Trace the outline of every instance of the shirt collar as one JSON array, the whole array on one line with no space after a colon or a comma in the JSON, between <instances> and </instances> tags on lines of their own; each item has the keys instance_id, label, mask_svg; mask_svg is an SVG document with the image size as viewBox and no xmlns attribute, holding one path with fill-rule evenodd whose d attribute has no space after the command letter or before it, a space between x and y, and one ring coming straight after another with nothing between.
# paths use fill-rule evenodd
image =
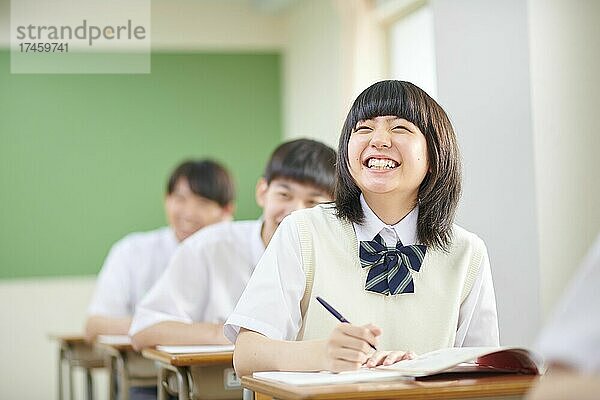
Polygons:
<instances>
[{"instance_id":1,"label":"shirt collar","mask_svg":"<svg viewBox=\"0 0 600 400\"><path fill-rule=\"evenodd\" d=\"M417 243L417 233L418 205L413 208L404 218L394 225L388 225L383 222L379 218L371 209L366 202L362 193L360 196L360 203L364 216L364 220L362 224L353 223L358 241L368 241L373 240L376 235L386 228L395 231L398 239L400 239L403 245L412 245Z\"/></svg>"},{"instance_id":2,"label":"shirt collar","mask_svg":"<svg viewBox=\"0 0 600 400\"><path fill-rule=\"evenodd\" d=\"M262 240L261 231L262 231L262 227L264 220L262 215L258 220L256 220L254 228L253 228L250 240L251 240L251 246L253 254L252 254L254 262L256 265L260 259L265 251L265 246Z\"/></svg>"}]
</instances>

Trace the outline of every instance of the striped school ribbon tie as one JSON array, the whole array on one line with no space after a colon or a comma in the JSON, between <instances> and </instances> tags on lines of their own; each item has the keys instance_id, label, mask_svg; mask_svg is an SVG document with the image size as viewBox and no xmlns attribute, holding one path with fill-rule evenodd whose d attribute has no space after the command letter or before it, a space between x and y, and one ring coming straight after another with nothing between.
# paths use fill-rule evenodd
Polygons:
<instances>
[{"instance_id":1,"label":"striped school ribbon tie","mask_svg":"<svg viewBox=\"0 0 600 400\"><path fill-rule=\"evenodd\" d=\"M360 246L359 255L362 268L370 268L367 277L365 288L368 291L389 295L395 295L405 293L414 293L414 286L412 276L410 270L417 272L419 271L426 253L426 245L414 245L404 246L399 240L395 247L387 247L381 236L378 233L372 241L361 241Z\"/></svg>"}]
</instances>

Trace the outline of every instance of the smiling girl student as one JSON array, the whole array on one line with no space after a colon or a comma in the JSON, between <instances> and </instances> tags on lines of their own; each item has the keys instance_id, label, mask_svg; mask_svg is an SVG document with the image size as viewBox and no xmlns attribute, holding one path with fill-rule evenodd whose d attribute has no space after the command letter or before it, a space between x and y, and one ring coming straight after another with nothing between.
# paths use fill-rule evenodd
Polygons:
<instances>
[{"instance_id":1,"label":"smiling girl student","mask_svg":"<svg viewBox=\"0 0 600 400\"><path fill-rule=\"evenodd\" d=\"M283 221L268 247L235 309L225 324L225 334L235 345L234 362L237 374L244 375L263 370L300 371L341 371L389 363L421 353L447 347L498 346L497 312L487 250L481 239L453 223L461 188L461 169L459 152L452 126L444 110L421 89L410 83L401 81L381 81L367 88L355 101L346 119L339 142L335 203L293 213ZM339 323L314 299L321 296L353 323Z\"/></svg>"}]
</instances>

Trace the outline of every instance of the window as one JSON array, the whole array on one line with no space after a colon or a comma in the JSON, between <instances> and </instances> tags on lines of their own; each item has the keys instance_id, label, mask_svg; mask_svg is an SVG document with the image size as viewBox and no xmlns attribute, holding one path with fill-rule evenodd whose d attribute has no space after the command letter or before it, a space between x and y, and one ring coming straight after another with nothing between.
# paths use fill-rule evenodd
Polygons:
<instances>
[{"instance_id":1,"label":"window","mask_svg":"<svg viewBox=\"0 0 600 400\"><path fill-rule=\"evenodd\" d=\"M424 5L407 14L403 15L391 24L388 35L390 47L389 51L390 57L390 72L393 79L410 81L423 89L433 98L437 98L436 60L435 53L434 32L433 13L429 4L425 3Z\"/></svg>"}]
</instances>

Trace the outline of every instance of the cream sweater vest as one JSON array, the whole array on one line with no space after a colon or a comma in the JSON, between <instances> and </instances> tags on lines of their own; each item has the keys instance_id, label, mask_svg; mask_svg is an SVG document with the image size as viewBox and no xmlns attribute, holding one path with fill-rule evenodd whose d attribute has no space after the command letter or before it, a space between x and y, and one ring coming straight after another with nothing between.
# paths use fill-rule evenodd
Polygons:
<instances>
[{"instance_id":1,"label":"cream sweater vest","mask_svg":"<svg viewBox=\"0 0 600 400\"><path fill-rule=\"evenodd\" d=\"M409 350L422 353L454 345L460 306L469 293L477 276L485 249L483 242L475 235L455 225L453 229L453 241L448 252L428 248L423 264L419 272L411 271L416 293L388 296L366 291L364 287L368 270L360 267L358 245L352 223L338 219L332 206L324 205L292 213L299 231L303 266L307 279L307 286L302 303L303 321L298 340L325 339L339 322L316 301L315 296L321 296L354 324L359 325L371 322L383 329L378 350Z\"/></svg>"}]
</instances>

